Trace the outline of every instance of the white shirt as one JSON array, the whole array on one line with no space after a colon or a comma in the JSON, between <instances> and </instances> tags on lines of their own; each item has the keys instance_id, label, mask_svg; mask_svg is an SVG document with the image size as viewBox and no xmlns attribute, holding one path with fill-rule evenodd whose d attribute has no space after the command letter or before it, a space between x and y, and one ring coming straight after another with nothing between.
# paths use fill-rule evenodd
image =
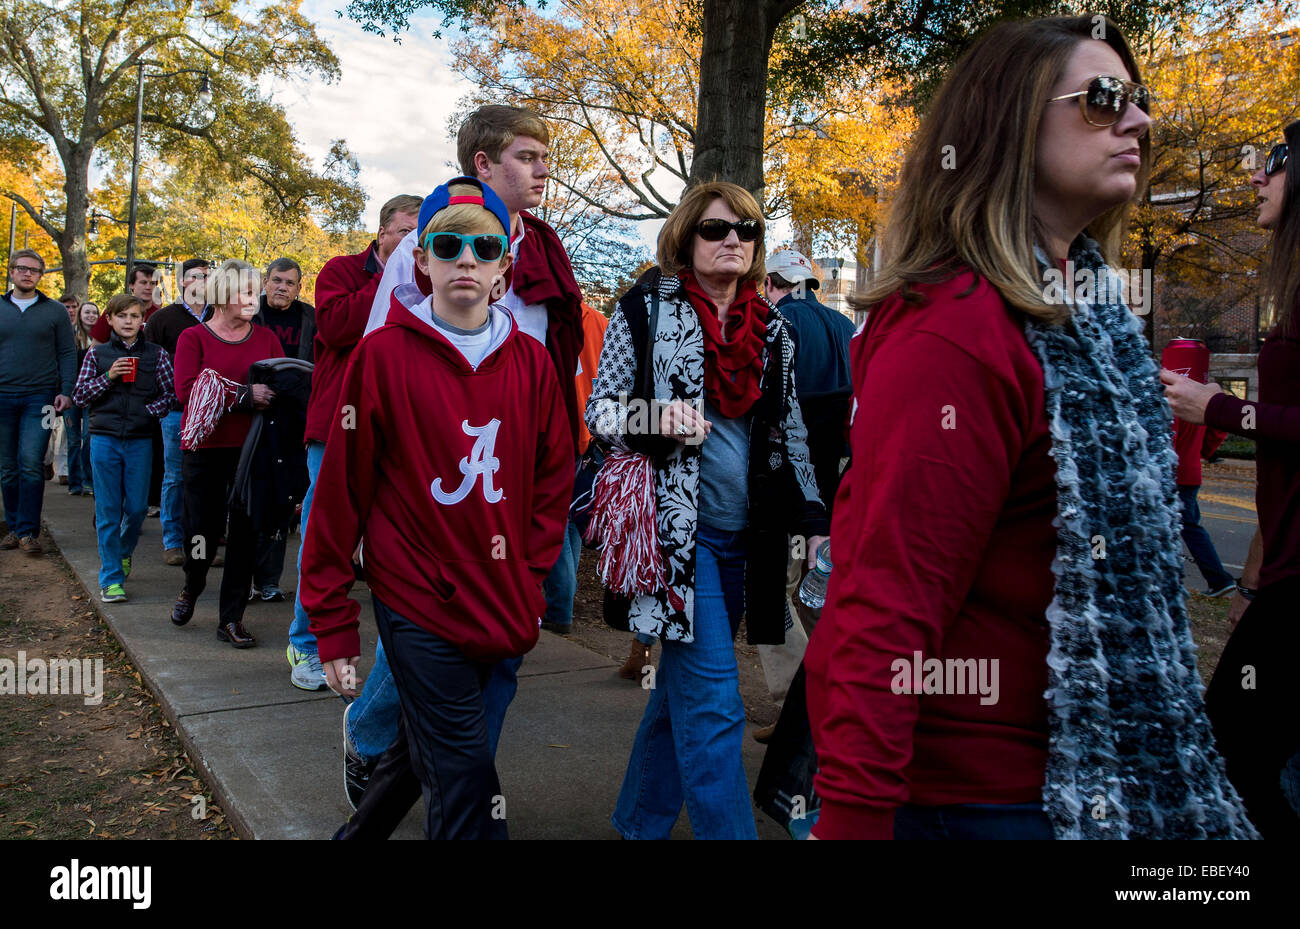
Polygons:
<instances>
[{"instance_id":1,"label":"white shirt","mask_svg":"<svg viewBox=\"0 0 1300 929\"><path fill-rule=\"evenodd\" d=\"M25 299L21 299L11 295L10 299L18 308L20 312L24 311L35 303L39 299L39 295L34 295L30 298Z\"/></svg>"},{"instance_id":2,"label":"white shirt","mask_svg":"<svg viewBox=\"0 0 1300 929\"><path fill-rule=\"evenodd\" d=\"M514 292L513 283L499 303L512 314L521 331L533 337L545 347L547 339L548 312L544 304L527 304ZM519 236L510 242L511 260L517 262L520 246L526 234L526 227L521 219Z\"/></svg>"}]
</instances>

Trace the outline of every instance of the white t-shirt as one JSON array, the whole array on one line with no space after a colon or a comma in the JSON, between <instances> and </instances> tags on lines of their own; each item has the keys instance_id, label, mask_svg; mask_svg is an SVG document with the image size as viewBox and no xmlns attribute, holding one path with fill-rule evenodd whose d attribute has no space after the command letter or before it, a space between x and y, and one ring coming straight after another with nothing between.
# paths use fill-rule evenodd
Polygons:
<instances>
[{"instance_id":1,"label":"white t-shirt","mask_svg":"<svg viewBox=\"0 0 1300 929\"><path fill-rule=\"evenodd\" d=\"M470 330L462 329L453 326L434 315L431 321L450 342L458 348L472 368L476 369L488 353L492 339L491 324L488 320L480 327Z\"/></svg>"},{"instance_id":2,"label":"white t-shirt","mask_svg":"<svg viewBox=\"0 0 1300 929\"><path fill-rule=\"evenodd\" d=\"M25 299L21 299L11 295L10 300L17 306L20 311L24 311L35 303L39 299L39 295L34 295L30 298Z\"/></svg>"},{"instance_id":3,"label":"white t-shirt","mask_svg":"<svg viewBox=\"0 0 1300 929\"><path fill-rule=\"evenodd\" d=\"M514 318L521 331L533 337L545 347L547 339L548 312L544 304L527 304L516 294L512 286L498 303L507 309ZM521 219L519 236L510 242L510 247L512 260L517 262L520 246L526 234L526 227Z\"/></svg>"}]
</instances>

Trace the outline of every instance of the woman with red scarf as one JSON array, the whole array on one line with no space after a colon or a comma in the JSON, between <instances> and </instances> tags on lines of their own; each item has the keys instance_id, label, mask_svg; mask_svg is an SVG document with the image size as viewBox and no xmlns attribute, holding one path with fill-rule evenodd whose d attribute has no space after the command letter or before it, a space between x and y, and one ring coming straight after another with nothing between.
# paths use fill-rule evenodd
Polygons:
<instances>
[{"instance_id":1,"label":"woman with red scarf","mask_svg":"<svg viewBox=\"0 0 1300 929\"><path fill-rule=\"evenodd\" d=\"M654 593L606 603L633 632L659 636L664 645L612 822L624 838L668 838L685 801L696 838L757 838L741 751L745 718L733 641L743 614L750 644L780 644L784 639L786 563L792 534L806 539L806 552L814 553L828 530L827 516L818 496L793 380L793 348L786 322L756 287L763 278L762 213L753 196L735 184L716 182L691 187L668 219L657 243L661 277L640 283L621 299L608 327L586 419L592 433L617 448L648 454L654 463L655 532L662 556L666 584ZM646 377L647 339L654 344Z\"/></svg>"}]
</instances>

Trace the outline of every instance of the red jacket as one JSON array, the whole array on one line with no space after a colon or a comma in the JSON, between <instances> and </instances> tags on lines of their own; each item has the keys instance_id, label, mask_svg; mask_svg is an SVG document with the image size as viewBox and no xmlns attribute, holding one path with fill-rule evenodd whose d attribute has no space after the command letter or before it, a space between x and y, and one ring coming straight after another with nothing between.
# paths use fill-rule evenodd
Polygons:
<instances>
[{"instance_id":1,"label":"red jacket","mask_svg":"<svg viewBox=\"0 0 1300 929\"><path fill-rule=\"evenodd\" d=\"M457 645L471 660L495 660L524 653L535 646L545 602L541 585L560 553L572 490L574 453L556 374L544 347L520 332L508 314L493 311L504 337L476 369L427 319L428 300L410 310L394 298L387 324L366 337L353 352L338 401L356 412L333 422L318 482L330 492L317 494L303 549L300 595L323 661L359 656L358 604L347 597L354 579L350 556L363 536L362 560L372 594L400 614Z\"/></svg>"},{"instance_id":2,"label":"red jacket","mask_svg":"<svg viewBox=\"0 0 1300 929\"><path fill-rule=\"evenodd\" d=\"M836 496L831 534L833 566L826 605L805 654L809 711L820 765L815 784L823 807L814 830L819 838L891 838L895 808L907 802L923 805L1041 802L1049 732L1046 707L1048 628L1045 614L1054 592L1056 489L1041 367L1025 339L1022 323L985 281L961 298L972 279L968 273L944 283L917 287L931 302L917 309L892 296L872 311L851 349L855 407L851 432L852 460ZM915 651L925 660L998 659L996 703L977 693L911 694L899 682L898 660L913 666Z\"/></svg>"},{"instance_id":3,"label":"red jacket","mask_svg":"<svg viewBox=\"0 0 1300 929\"><path fill-rule=\"evenodd\" d=\"M1210 459L1226 437L1225 432L1208 428L1204 425L1193 425L1175 417L1174 422L1174 447L1178 457L1176 476L1176 484L1182 486L1199 486L1203 483L1202 472L1202 458Z\"/></svg>"},{"instance_id":4,"label":"red jacket","mask_svg":"<svg viewBox=\"0 0 1300 929\"><path fill-rule=\"evenodd\" d=\"M371 307L382 273L382 268L375 254L377 244L373 242L364 251L355 255L339 256L330 259L318 274L315 287L316 323L312 393L304 436L307 441L325 442L338 417L338 398L349 356L364 334Z\"/></svg>"}]
</instances>

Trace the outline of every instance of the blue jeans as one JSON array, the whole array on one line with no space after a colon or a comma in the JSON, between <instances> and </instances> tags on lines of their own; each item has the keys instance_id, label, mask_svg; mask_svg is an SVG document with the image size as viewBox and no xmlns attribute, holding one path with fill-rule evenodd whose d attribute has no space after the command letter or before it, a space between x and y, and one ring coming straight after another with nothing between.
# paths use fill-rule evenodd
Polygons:
<instances>
[{"instance_id":1,"label":"blue jeans","mask_svg":"<svg viewBox=\"0 0 1300 929\"><path fill-rule=\"evenodd\" d=\"M151 438L123 439L102 435L90 435L92 468L94 474L96 529L101 566L98 579L101 589L124 582L125 578L121 562L132 555L138 541L146 512L152 461L152 442Z\"/></svg>"},{"instance_id":2,"label":"blue jeans","mask_svg":"<svg viewBox=\"0 0 1300 929\"><path fill-rule=\"evenodd\" d=\"M183 411L172 410L162 419L161 426L164 454L164 471L161 489L160 517L164 549L184 548L184 529L183 525L184 505L182 474L182 450L180 444L180 434Z\"/></svg>"},{"instance_id":3,"label":"blue jeans","mask_svg":"<svg viewBox=\"0 0 1300 929\"><path fill-rule=\"evenodd\" d=\"M611 821L615 828L627 839L668 839L685 802L696 839L757 839L742 753L745 717L733 640L744 606L745 553L741 533L715 530L701 524L697 529L693 643L663 641L660 663Z\"/></svg>"},{"instance_id":4,"label":"blue jeans","mask_svg":"<svg viewBox=\"0 0 1300 929\"><path fill-rule=\"evenodd\" d=\"M893 835L896 840L1050 840L1054 837L1050 822L1040 803L1017 804L962 804L928 807L906 804L897 809Z\"/></svg>"},{"instance_id":5,"label":"blue jeans","mask_svg":"<svg viewBox=\"0 0 1300 929\"><path fill-rule=\"evenodd\" d=\"M325 448L325 443L312 441L307 444L307 465L309 477L309 486L303 499L300 526L300 542L297 559L297 568L300 576L302 564L302 545L306 537L309 517ZM317 642L309 630L309 619L301 603L299 592L302 586L300 579L295 594L293 619L289 629L289 642L300 653L316 655L318 651ZM355 714L358 710L353 710L350 715Z\"/></svg>"},{"instance_id":6,"label":"blue jeans","mask_svg":"<svg viewBox=\"0 0 1300 929\"><path fill-rule=\"evenodd\" d=\"M565 540L557 560L543 584L546 603L545 622L563 626L572 625L573 608L577 587L577 574L582 548L581 534L575 524L567 522Z\"/></svg>"},{"instance_id":7,"label":"blue jeans","mask_svg":"<svg viewBox=\"0 0 1300 929\"><path fill-rule=\"evenodd\" d=\"M68 487L70 491L80 491L92 485L92 472L90 458L88 427L88 411L84 408L75 405L63 413L67 448Z\"/></svg>"},{"instance_id":8,"label":"blue jeans","mask_svg":"<svg viewBox=\"0 0 1300 929\"><path fill-rule=\"evenodd\" d=\"M20 538L39 536L44 487L44 458L49 442L53 420L47 426L45 419L47 405L52 413L53 391L20 395L0 394L0 486L8 531Z\"/></svg>"},{"instance_id":9,"label":"blue jeans","mask_svg":"<svg viewBox=\"0 0 1300 929\"><path fill-rule=\"evenodd\" d=\"M377 643L374 667L366 677L361 693L346 718L348 735L356 752L366 761L374 761L396 741L401 708L397 690L381 640ZM483 689L489 743L494 758L496 753L508 708L517 692L517 674L524 658L520 656L495 663Z\"/></svg>"},{"instance_id":10,"label":"blue jeans","mask_svg":"<svg viewBox=\"0 0 1300 929\"><path fill-rule=\"evenodd\" d=\"M1224 568L1211 538L1201 524L1198 500L1199 485L1178 485L1178 493L1182 503L1182 537L1203 577L1211 590L1217 590L1232 583L1234 579Z\"/></svg>"}]
</instances>

